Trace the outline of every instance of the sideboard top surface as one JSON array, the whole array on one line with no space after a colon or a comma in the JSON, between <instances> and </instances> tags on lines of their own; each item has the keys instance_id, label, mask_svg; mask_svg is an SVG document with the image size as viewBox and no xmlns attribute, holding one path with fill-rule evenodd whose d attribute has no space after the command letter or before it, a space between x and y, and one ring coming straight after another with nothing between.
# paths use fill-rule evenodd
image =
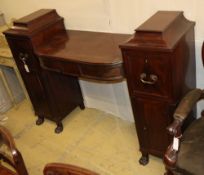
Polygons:
<instances>
[{"instance_id":1,"label":"sideboard top surface","mask_svg":"<svg viewBox=\"0 0 204 175\"><path fill-rule=\"evenodd\" d=\"M118 46L129 38L132 35L122 34L105 33L99 32L77 31L78 30L68 30L66 37L64 34L60 35L60 34L56 35L48 42L44 43L36 49L36 55L43 57L52 57L58 59L62 59L66 61L72 61L81 63L102 64L113 64L122 62L122 57L121 52Z\"/></svg>"},{"instance_id":2,"label":"sideboard top surface","mask_svg":"<svg viewBox=\"0 0 204 175\"><path fill-rule=\"evenodd\" d=\"M158 32L164 32L175 20L177 18L181 15L182 12L176 11L175 12L169 11L158 11L151 17L137 28L136 31L141 31Z\"/></svg>"}]
</instances>

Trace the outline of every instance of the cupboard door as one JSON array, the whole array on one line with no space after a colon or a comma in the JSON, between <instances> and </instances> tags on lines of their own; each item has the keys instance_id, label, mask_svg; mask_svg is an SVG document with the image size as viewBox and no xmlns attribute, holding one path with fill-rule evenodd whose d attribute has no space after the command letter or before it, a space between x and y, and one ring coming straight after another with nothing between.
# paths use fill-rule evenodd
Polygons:
<instances>
[{"instance_id":1,"label":"cupboard door","mask_svg":"<svg viewBox=\"0 0 204 175\"><path fill-rule=\"evenodd\" d=\"M11 38L7 38L10 47L16 63L20 73L24 82L29 95L36 114L36 115L43 116L48 116L52 115L50 113L48 104L46 99L47 95L45 91L44 87L42 83L41 71L39 68L39 63L37 58L32 52L32 48L30 45L29 41L25 39Z\"/></svg>"},{"instance_id":2,"label":"cupboard door","mask_svg":"<svg viewBox=\"0 0 204 175\"><path fill-rule=\"evenodd\" d=\"M141 149L143 151L151 153L154 155L158 156L162 156L164 152L170 143L171 139L168 134L166 129L169 124L171 123L172 119L172 112L170 105L166 102L154 100L145 99L137 98L132 98L132 105L135 118L135 122L139 140Z\"/></svg>"},{"instance_id":3,"label":"cupboard door","mask_svg":"<svg viewBox=\"0 0 204 175\"><path fill-rule=\"evenodd\" d=\"M48 93L47 98L49 103L50 109L51 110L53 115L49 119L56 122L60 121L66 116L68 112L72 111L76 106L80 106L83 105L83 100L80 87L78 80L78 78L76 77L65 75L62 74L49 71L43 71L42 76L44 80L45 84L44 82L45 91Z\"/></svg>"},{"instance_id":4,"label":"cupboard door","mask_svg":"<svg viewBox=\"0 0 204 175\"><path fill-rule=\"evenodd\" d=\"M25 85L27 89L29 95L31 99L32 104L34 108L36 115L43 116L49 116L51 115L49 109L48 104L46 98L47 100L46 94L39 76L38 73L34 72L30 72L29 74L23 74L22 77L25 83Z\"/></svg>"}]
</instances>

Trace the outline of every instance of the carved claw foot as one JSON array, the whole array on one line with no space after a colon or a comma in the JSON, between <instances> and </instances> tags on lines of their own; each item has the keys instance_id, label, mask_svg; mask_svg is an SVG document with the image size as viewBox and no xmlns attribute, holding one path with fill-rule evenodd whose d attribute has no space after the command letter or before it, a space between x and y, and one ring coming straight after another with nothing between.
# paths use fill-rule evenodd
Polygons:
<instances>
[{"instance_id":1,"label":"carved claw foot","mask_svg":"<svg viewBox=\"0 0 204 175\"><path fill-rule=\"evenodd\" d=\"M140 164L145 166L146 165L147 165L149 161L149 157L147 156L142 156L139 160L139 162Z\"/></svg>"},{"instance_id":2,"label":"carved claw foot","mask_svg":"<svg viewBox=\"0 0 204 175\"><path fill-rule=\"evenodd\" d=\"M36 125L40 125L43 124L44 120L44 118L42 117L38 117L38 119L36 121Z\"/></svg>"},{"instance_id":3,"label":"carved claw foot","mask_svg":"<svg viewBox=\"0 0 204 175\"><path fill-rule=\"evenodd\" d=\"M58 134L62 132L63 131L63 127L62 123L58 123L56 128L55 129L55 133Z\"/></svg>"}]
</instances>

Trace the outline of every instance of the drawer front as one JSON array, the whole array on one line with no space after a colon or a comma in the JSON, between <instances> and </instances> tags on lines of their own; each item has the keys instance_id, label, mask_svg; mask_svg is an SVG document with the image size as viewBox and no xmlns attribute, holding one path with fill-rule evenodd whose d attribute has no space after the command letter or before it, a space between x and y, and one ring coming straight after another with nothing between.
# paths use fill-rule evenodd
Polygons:
<instances>
[{"instance_id":1,"label":"drawer front","mask_svg":"<svg viewBox=\"0 0 204 175\"><path fill-rule=\"evenodd\" d=\"M123 79L124 77L123 69L122 68L122 64L110 65L87 65L83 64L85 65L80 65L81 78L82 77L90 79L100 80L105 81L119 81Z\"/></svg>"},{"instance_id":2,"label":"drawer front","mask_svg":"<svg viewBox=\"0 0 204 175\"><path fill-rule=\"evenodd\" d=\"M165 98L166 98L170 95L171 77L171 65L170 58L169 54L165 53L132 52L127 52L125 55L125 59L124 59L126 74L128 82L130 93L132 95L142 95L140 94L146 95L159 96Z\"/></svg>"},{"instance_id":3,"label":"drawer front","mask_svg":"<svg viewBox=\"0 0 204 175\"><path fill-rule=\"evenodd\" d=\"M15 60L20 70L21 71L25 72L32 71L37 71L39 68L39 62L36 56L34 56L32 49L32 47L29 42L28 40L12 39L12 42L8 41L10 46Z\"/></svg>"},{"instance_id":4,"label":"drawer front","mask_svg":"<svg viewBox=\"0 0 204 175\"><path fill-rule=\"evenodd\" d=\"M63 61L60 60L55 58L39 57L40 65L45 69L61 73L74 76L78 76L83 78L90 79L105 81L119 81L123 79L124 79L124 74L123 70L122 63L121 63L114 65L92 65L73 62Z\"/></svg>"},{"instance_id":5,"label":"drawer front","mask_svg":"<svg viewBox=\"0 0 204 175\"><path fill-rule=\"evenodd\" d=\"M75 76L79 76L80 74L80 72L77 64L75 63L67 62L56 59L49 58L45 57L39 57L41 66L46 69L49 70L62 73Z\"/></svg>"}]
</instances>

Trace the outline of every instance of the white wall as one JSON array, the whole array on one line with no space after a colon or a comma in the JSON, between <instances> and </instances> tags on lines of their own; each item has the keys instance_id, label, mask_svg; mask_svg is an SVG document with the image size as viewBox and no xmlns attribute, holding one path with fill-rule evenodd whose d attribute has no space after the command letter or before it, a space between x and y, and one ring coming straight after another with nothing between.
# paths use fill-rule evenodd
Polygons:
<instances>
[{"instance_id":1,"label":"white wall","mask_svg":"<svg viewBox=\"0 0 204 175\"><path fill-rule=\"evenodd\" d=\"M7 20L13 17L17 18L21 17L41 8L55 8L61 16L65 18L65 24L67 29L74 29L96 31L101 31L121 33L133 33L135 28L143 22L158 10L176 10L183 11L186 17L191 20L196 21L196 51L197 73L197 87L204 88L204 81L203 77L204 73L204 69L201 62L201 47L204 36L204 22L203 18L204 2L203 0L195 0L191 1L183 0L127 0L87 0L89 1L81 0L73 0L75 1L62 0L58 1L54 0L20 0L16 1L10 0L0 0L0 11L4 12ZM80 81L87 107L95 107L114 114L124 119L133 121L133 118L129 100L126 82L114 84L105 84ZM198 106L199 111L203 107L203 103Z\"/></svg>"}]
</instances>

